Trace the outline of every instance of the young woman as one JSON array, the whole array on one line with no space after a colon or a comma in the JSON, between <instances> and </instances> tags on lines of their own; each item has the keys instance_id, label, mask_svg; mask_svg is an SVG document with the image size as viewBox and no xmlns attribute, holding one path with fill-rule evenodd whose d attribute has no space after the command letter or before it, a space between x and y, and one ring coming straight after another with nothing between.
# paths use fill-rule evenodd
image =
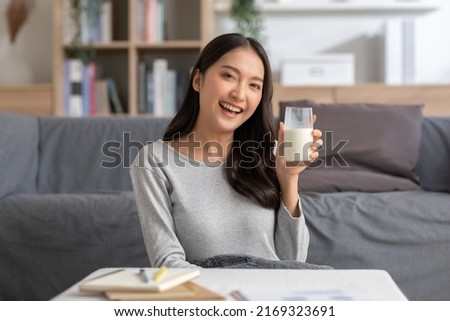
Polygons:
<instances>
[{"instance_id":1,"label":"young woman","mask_svg":"<svg viewBox=\"0 0 450 321\"><path fill-rule=\"evenodd\" d=\"M151 266L188 267L205 259L222 255L250 256L272 261L288 260L293 261L305 261L307 254L309 236L298 193L298 175L305 167L287 167L282 157L277 154L273 125L271 100L273 91L271 69L266 52L256 40L234 33L217 36L204 48L193 69L188 90L179 111L168 127L163 139L144 146L130 169L145 243ZM316 147L322 144L320 130L314 130L313 135ZM282 144L284 126L281 122L277 141ZM317 148L313 147L312 159L318 158Z\"/></svg>"}]
</instances>

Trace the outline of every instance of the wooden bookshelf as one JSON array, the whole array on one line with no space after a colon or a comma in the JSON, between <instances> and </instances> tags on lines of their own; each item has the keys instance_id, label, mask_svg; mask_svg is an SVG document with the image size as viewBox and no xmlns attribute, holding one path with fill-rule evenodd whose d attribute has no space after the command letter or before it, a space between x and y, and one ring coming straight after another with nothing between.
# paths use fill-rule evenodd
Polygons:
<instances>
[{"instance_id":1,"label":"wooden bookshelf","mask_svg":"<svg viewBox=\"0 0 450 321\"><path fill-rule=\"evenodd\" d=\"M114 10L113 21L114 30L112 43L84 45L77 49L93 49L96 55L93 60L100 68L103 76L111 77L117 83L118 93L129 115L138 115L138 62L143 61L150 63L157 58L164 58L168 60L169 66L174 66L188 72L202 48L213 36L213 0L163 0L167 13L166 23L171 32L168 39L157 43L145 43L137 38L137 28L138 0L112 0ZM54 45L53 52L53 115L64 115L64 60L69 57L75 48L64 43L64 1L70 0L53 0L54 11L53 16Z\"/></svg>"},{"instance_id":2,"label":"wooden bookshelf","mask_svg":"<svg viewBox=\"0 0 450 321\"><path fill-rule=\"evenodd\" d=\"M34 84L30 85L18 85L0 86L0 111L19 113L30 115L47 116L53 114L52 107L52 84Z\"/></svg>"}]
</instances>

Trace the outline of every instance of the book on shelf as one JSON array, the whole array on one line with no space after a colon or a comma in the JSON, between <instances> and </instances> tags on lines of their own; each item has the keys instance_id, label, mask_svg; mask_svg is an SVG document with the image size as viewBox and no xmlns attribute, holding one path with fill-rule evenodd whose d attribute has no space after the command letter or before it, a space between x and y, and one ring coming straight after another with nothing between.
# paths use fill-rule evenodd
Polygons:
<instances>
[{"instance_id":1,"label":"book on shelf","mask_svg":"<svg viewBox=\"0 0 450 321\"><path fill-rule=\"evenodd\" d=\"M146 64L143 60L138 63L138 103L137 105L138 109L138 113L146 113L147 111L147 106L146 108L147 102L147 74L146 76L147 70Z\"/></svg>"},{"instance_id":2,"label":"book on shelf","mask_svg":"<svg viewBox=\"0 0 450 321\"><path fill-rule=\"evenodd\" d=\"M83 104L82 102L83 108L82 115L89 115L90 113L90 91L89 80L87 64L83 66L82 77L82 98Z\"/></svg>"},{"instance_id":3,"label":"book on shelf","mask_svg":"<svg viewBox=\"0 0 450 321\"><path fill-rule=\"evenodd\" d=\"M180 71L168 68L168 62L165 58L155 59L150 65L143 61L138 63L138 113L149 113L158 116L173 116L177 111L183 97L186 83L186 76Z\"/></svg>"},{"instance_id":4,"label":"book on shelf","mask_svg":"<svg viewBox=\"0 0 450 321\"><path fill-rule=\"evenodd\" d=\"M113 7L112 0L104 0L101 2L100 13L100 42L103 43L110 43L113 39L112 35L113 21Z\"/></svg>"},{"instance_id":5,"label":"book on shelf","mask_svg":"<svg viewBox=\"0 0 450 321\"><path fill-rule=\"evenodd\" d=\"M165 5L162 1L154 0L138 0L137 3L137 39L143 42L148 43L154 43L163 41L165 38Z\"/></svg>"},{"instance_id":6,"label":"book on shelf","mask_svg":"<svg viewBox=\"0 0 450 321\"><path fill-rule=\"evenodd\" d=\"M70 70L70 63L68 59L65 59L63 63L63 114L65 115L69 115L70 98L71 94Z\"/></svg>"},{"instance_id":7,"label":"book on shelf","mask_svg":"<svg viewBox=\"0 0 450 321\"><path fill-rule=\"evenodd\" d=\"M97 67L95 63L91 62L85 67L87 71L87 88L88 94L86 108L86 114L90 114L93 115L97 114L98 108L97 104L96 89L96 81Z\"/></svg>"},{"instance_id":8,"label":"book on shelf","mask_svg":"<svg viewBox=\"0 0 450 321\"><path fill-rule=\"evenodd\" d=\"M83 100L83 75L84 69L82 61L78 59L69 59L64 63L68 66L63 69L67 70L65 81L69 84L65 87L68 89L64 100L67 104L65 107L66 115L75 117L82 116L84 111Z\"/></svg>"},{"instance_id":9,"label":"book on shelf","mask_svg":"<svg viewBox=\"0 0 450 321\"><path fill-rule=\"evenodd\" d=\"M96 100L96 104L97 108L96 113L98 115L103 115L101 116L110 115L111 113L111 107L109 99L108 89L108 85L106 80L96 80L95 82Z\"/></svg>"},{"instance_id":10,"label":"book on shelf","mask_svg":"<svg viewBox=\"0 0 450 321\"><path fill-rule=\"evenodd\" d=\"M108 87L108 92L112 110L115 113L124 113L124 108L118 93L116 84L114 80L110 77L106 78L106 79Z\"/></svg>"},{"instance_id":11,"label":"book on shelf","mask_svg":"<svg viewBox=\"0 0 450 321\"><path fill-rule=\"evenodd\" d=\"M152 114L153 114L154 110L154 80L153 71L149 68L146 73L146 101L146 112Z\"/></svg>"},{"instance_id":12,"label":"book on shelf","mask_svg":"<svg viewBox=\"0 0 450 321\"><path fill-rule=\"evenodd\" d=\"M157 7L156 34L156 42L160 42L164 41L165 37L165 5L162 1L158 1Z\"/></svg>"},{"instance_id":13,"label":"book on shelf","mask_svg":"<svg viewBox=\"0 0 450 321\"><path fill-rule=\"evenodd\" d=\"M73 58L64 60L64 111L65 115L75 117L90 115L94 115L98 113L99 105L97 95L99 96L97 82L97 65L93 62L85 64L79 59ZM106 113L103 108L102 114Z\"/></svg>"},{"instance_id":14,"label":"book on shelf","mask_svg":"<svg viewBox=\"0 0 450 321\"><path fill-rule=\"evenodd\" d=\"M136 32L135 36L137 41L139 42L143 42L144 38L144 12L143 14L144 9L143 2L142 0L138 0L136 3L135 20L136 18Z\"/></svg>"},{"instance_id":15,"label":"book on shelf","mask_svg":"<svg viewBox=\"0 0 450 321\"><path fill-rule=\"evenodd\" d=\"M83 66L83 80L82 84L83 110L83 115L95 115L97 107L96 108L95 89L96 65L92 62Z\"/></svg>"},{"instance_id":16,"label":"book on shelf","mask_svg":"<svg viewBox=\"0 0 450 321\"><path fill-rule=\"evenodd\" d=\"M153 78L154 84L153 114L157 116L163 116L165 113L165 101L166 101L165 97L167 93L166 89L167 83L168 60L160 58L153 61Z\"/></svg>"},{"instance_id":17,"label":"book on shelf","mask_svg":"<svg viewBox=\"0 0 450 321\"><path fill-rule=\"evenodd\" d=\"M143 20L143 34L141 37L143 41L147 43L151 43L156 41L156 33L155 28L156 30L157 9L156 8L157 0L142 0L143 2L142 6L144 7L142 12L143 16L142 22Z\"/></svg>"}]
</instances>

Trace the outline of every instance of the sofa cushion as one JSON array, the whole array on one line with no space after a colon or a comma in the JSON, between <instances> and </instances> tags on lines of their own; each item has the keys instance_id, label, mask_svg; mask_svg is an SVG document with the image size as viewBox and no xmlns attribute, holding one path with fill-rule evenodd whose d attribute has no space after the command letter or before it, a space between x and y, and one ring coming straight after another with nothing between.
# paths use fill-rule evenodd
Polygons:
<instances>
[{"instance_id":1,"label":"sofa cushion","mask_svg":"<svg viewBox=\"0 0 450 321\"><path fill-rule=\"evenodd\" d=\"M320 158L301 174L301 188L306 191L336 192L341 191L362 191L373 192L403 190L420 190L415 173L419 152L421 133L422 105L395 105L357 103L335 104L321 104L308 100L280 102L281 116L286 106L310 106L318 117L315 126L323 132L324 147L320 152ZM319 175L321 177L320 186L316 179Z\"/></svg>"},{"instance_id":2,"label":"sofa cushion","mask_svg":"<svg viewBox=\"0 0 450 321\"><path fill-rule=\"evenodd\" d=\"M39 146L41 160L38 177L38 192L43 193L64 193L102 191L131 191L132 187L129 172L129 167L137 154L139 149L150 142L161 138L170 119L166 118L144 117L137 118L123 117L102 117L68 118L42 117L39 121L41 136Z\"/></svg>"},{"instance_id":3,"label":"sofa cushion","mask_svg":"<svg viewBox=\"0 0 450 321\"><path fill-rule=\"evenodd\" d=\"M419 178L420 184L423 189L428 191L445 192L450 192L450 117L425 117L422 124L422 139L417 174Z\"/></svg>"},{"instance_id":4,"label":"sofa cushion","mask_svg":"<svg viewBox=\"0 0 450 321\"><path fill-rule=\"evenodd\" d=\"M61 194L55 195L19 194L7 196L0 201L0 271L0 300L47 300L55 296L97 269L105 267L148 266L149 263L143 240L133 193L128 192L109 194Z\"/></svg>"},{"instance_id":5,"label":"sofa cushion","mask_svg":"<svg viewBox=\"0 0 450 321\"><path fill-rule=\"evenodd\" d=\"M11 113L0 112L0 198L10 194L21 193L32 193L36 192L36 182L38 166L38 141L39 135L37 118L35 117L18 115Z\"/></svg>"}]
</instances>

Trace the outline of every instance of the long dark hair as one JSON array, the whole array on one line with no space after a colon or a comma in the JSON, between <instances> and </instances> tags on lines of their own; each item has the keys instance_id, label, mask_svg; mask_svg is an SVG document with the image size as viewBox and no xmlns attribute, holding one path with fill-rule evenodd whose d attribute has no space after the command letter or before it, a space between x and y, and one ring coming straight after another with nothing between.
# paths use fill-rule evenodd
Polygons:
<instances>
[{"instance_id":1,"label":"long dark hair","mask_svg":"<svg viewBox=\"0 0 450 321\"><path fill-rule=\"evenodd\" d=\"M261 100L255 111L249 119L238 128L234 132L232 153L227 157L225 169L228 182L238 193L251 198L267 208L277 208L280 204L280 188L275 169L275 157L273 153L275 142L274 128L271 102L273 93L272 74L268 57L262 45L256 40L237 33L229 33L218 36L205 46L193 68L184 99L179 110L167 128L163 139L167 141L190 134L193 129L199 113L199 93L193 89L192 85L196 69L202 74L225 54L234 49L242 47L251 47L258 55L264 64L264 80Z\"/></svg>"}]
</instances>

